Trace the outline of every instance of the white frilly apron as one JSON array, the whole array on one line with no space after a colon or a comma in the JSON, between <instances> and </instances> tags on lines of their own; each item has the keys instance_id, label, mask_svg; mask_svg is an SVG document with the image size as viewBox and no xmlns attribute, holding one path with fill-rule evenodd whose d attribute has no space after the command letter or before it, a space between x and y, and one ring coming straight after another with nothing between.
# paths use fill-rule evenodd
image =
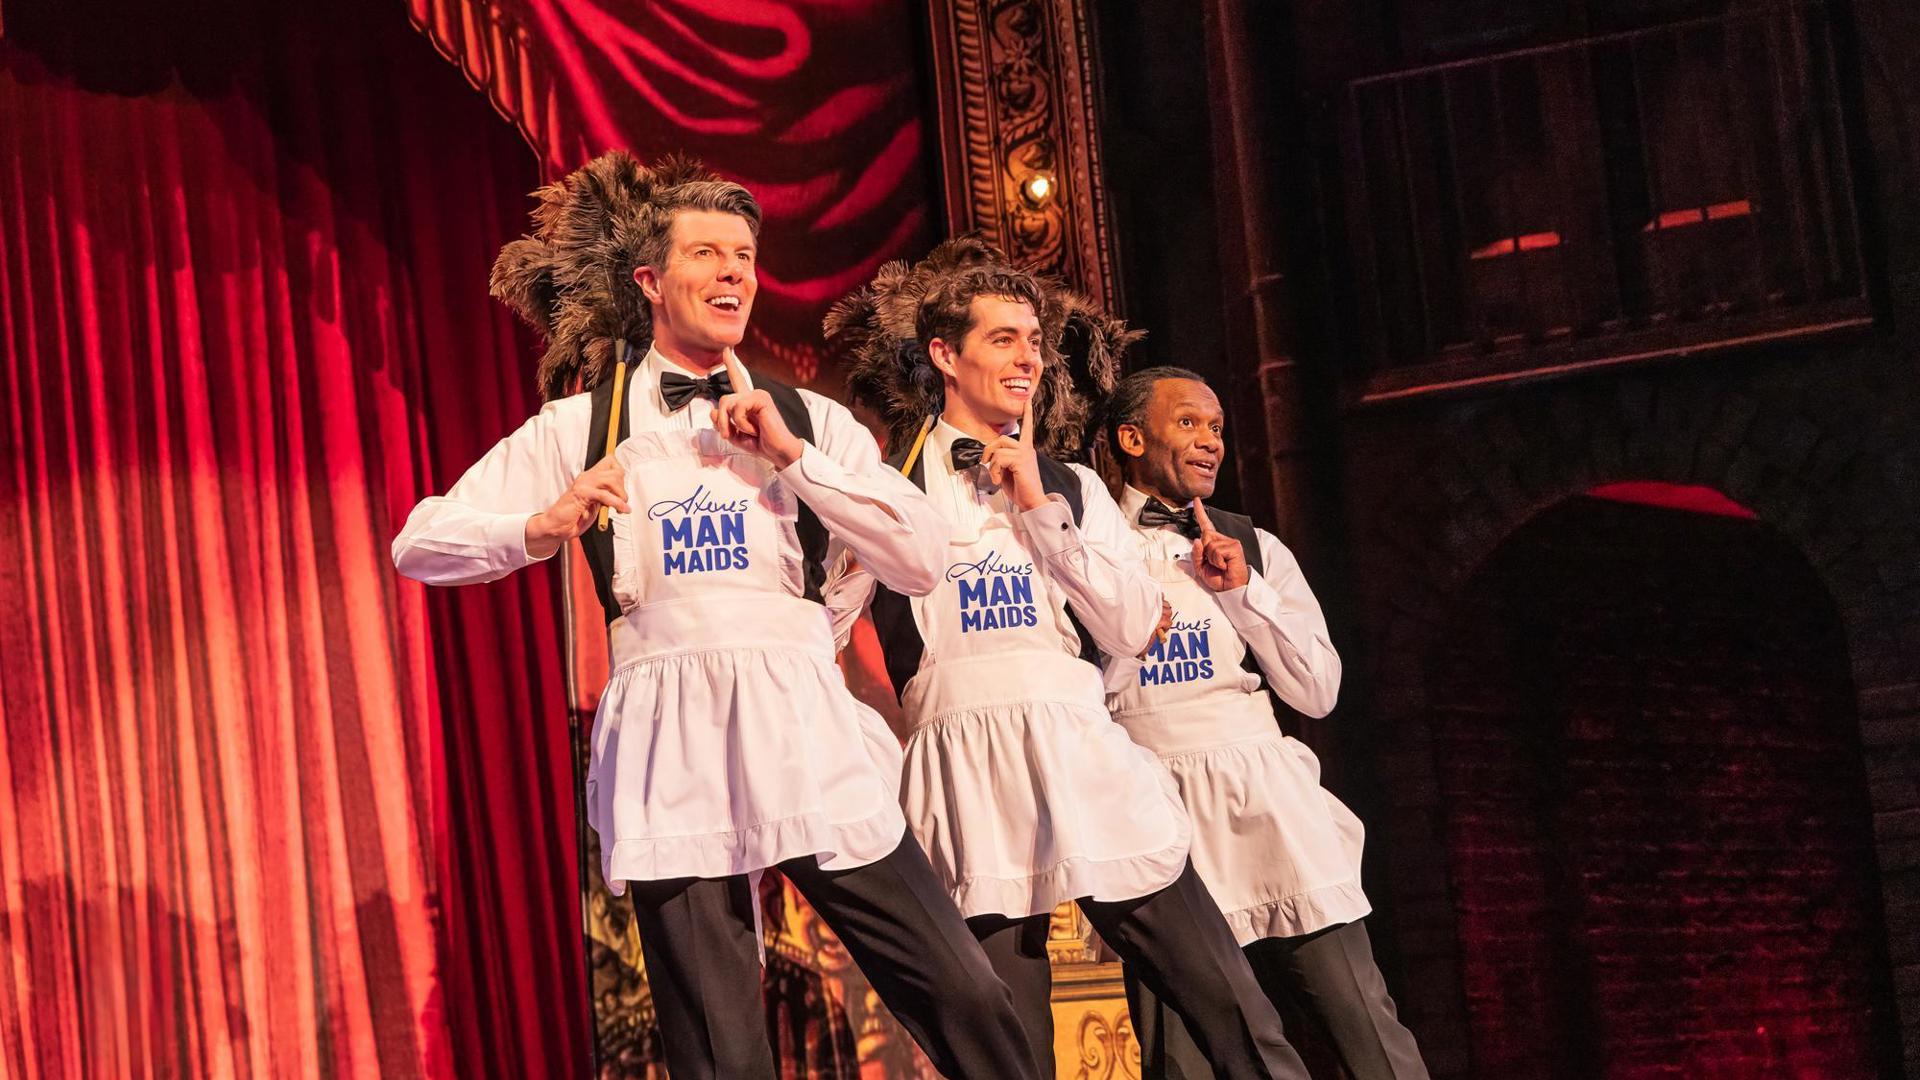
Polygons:
<instances>
[{"instance_id":1,"label":"white frilly apron","mask_svg":"<svg viewBox=\"0 0 1920 1080\"><path fill-rule=\"evenodd\" d=\"M1061 902L1082 897L1116 901L1146 895L1170 884L1184 868L1189 841L1187 818L1174 787L1151 753L1134 744L1106 713L1099 670L1066 651L1072 632L1063 607L1003 511L991 515L977 538L955 538L942 583L930 595L909 601L925 647L920 669L903 691L904 711L913 728L906 745L901 794L908 823L964 916L998 914L1018 918L1050 911Z\"/></svg>"},{"instance_id":2,"label":"white frilly apron","mask_svg":"<svg viewBox=\"0 0 1920 1080\"><path fill-rule=\"evenodd\" d=\"M1193 577L1190 561L1149 556L1146 562L1174 609L1175 628L1141 660L1110 660L1108 686L1124 685L1107 699L1114 718L1141 745L1157 753L1177 784L1193 822L1192 860L1242 946L1260 938L1296 936L1357 919L1371 911L1359 878L1365 827L1345 805L1320 786L1320 764L1308 746L1282 733L1259 679L1241 666L1247 649L1211 592Z\"/></svg>"},{"instance_id":3,"label":"white frilly apron","mask_svg":"<svg viewBox=\"0 0 1920 1080\"><path fill-rule=\"evenodd\" d=\"M826 609L796 594L798 499L764 460L729 445L710 429L635 434L617 448L632 514L614 514L614 593L625 615L610 626L610 678L596 715L587 785L588 819L601 838L603 875L617 894L628 880L726 876L759 870L789 858L816 853L826 869L860 866L890 854L905 833L895 787L902 759L885 721L850 695L834 662L834 641Z\"/></svg>"}]
</instances>

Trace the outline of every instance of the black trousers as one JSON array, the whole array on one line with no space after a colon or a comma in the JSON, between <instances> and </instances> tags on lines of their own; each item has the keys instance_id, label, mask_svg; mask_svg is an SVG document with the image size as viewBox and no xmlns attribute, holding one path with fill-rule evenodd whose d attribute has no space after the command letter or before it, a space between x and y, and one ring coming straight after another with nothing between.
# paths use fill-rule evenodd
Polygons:
<instances>
[{"instance_id":1,"label":"black trousers","mask_svg":"<svg viewBox=\"0 0 1920 1080\"><path fill-rule=\"evenodd\" d=\"M1008 989L997 977L918 846L908 837L886 858L851 870L823 871L811 855L778 866L838 936L888 1008L944 1075L954 1078L1041 1080L1032 1065ZM674 1080L774 1080L776 1075L761 1002L761 975L749 879L744 875L719 879L681 879L628 883L670 1072Z\"/></svg>"},{"instance_id":2,"label":"black trousers","mask_svg":"<svg viewBox=\"0 0 1920 1080\"><path fill-rule=\"evenodd\" d=\"M1428 1080L1428 1073L1412 1033L1402 1024L1373 957L1364 923L1357 921L1299 937L1263 939L1249 944L1245 951L1265 993L1275 1002L1286 994L1325 1028L1337 1056L1353 1080ZM1211 1074L1205 1056L1173 1011L1129 971L1127 985L1130 1012L1142 1051L1143 1080L1203 1080Z\"/></svg>"},{"instance_id":3,"label":"black trousers","mask_svg":"<svg viewBox=\"0 0 1920 1080\"><path fill-rule=\"evenodd\" d=\"M1125 965L1183 1017L1200 1051L1204 1077L1307 1079L1306 1067L1284 1037L1279 1017L1261 989L1210 894L1190 865L1172 885L1144 897L1112 903L1080 899L1080 907L1105 941L1123 958ZM1036 1069L1051 1077L1054 1059L1050 969L1045 946L1050 913L1019 919L984 915L967 920L992 964L1013 995Z\"/></svg>"}]
</instances>

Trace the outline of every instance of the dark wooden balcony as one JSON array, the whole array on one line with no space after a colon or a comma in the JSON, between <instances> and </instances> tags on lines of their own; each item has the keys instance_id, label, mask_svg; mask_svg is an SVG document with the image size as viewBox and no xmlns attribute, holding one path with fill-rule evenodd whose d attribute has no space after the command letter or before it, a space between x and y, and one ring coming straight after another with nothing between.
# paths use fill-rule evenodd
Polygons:
<instances>
[{"instance_id":1,"label":"dark wooden balcony","mask_svg":"<svg viewBox=\"0 0 1920 1080\"><path fill-rule=\"evenodd\" d=\"M1342 133L1351 325L1360 351L1356 397L1371 400L1862 326L1870 323L1835 33L1824 5L1802 5L1736 13L1413 69L1354 81L1344 92Z\"/></svg>"}]
</instances>

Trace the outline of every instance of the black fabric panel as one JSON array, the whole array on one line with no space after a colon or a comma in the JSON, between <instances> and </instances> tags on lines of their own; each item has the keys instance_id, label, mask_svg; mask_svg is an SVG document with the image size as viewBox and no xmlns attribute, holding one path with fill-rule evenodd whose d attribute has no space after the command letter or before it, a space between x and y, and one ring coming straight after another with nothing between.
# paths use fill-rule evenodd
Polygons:
<instances>
[{"instance_id":1,"label":"black fabric panel","mask_svg":"<svg viewBox=\"0 0 1920 1080\"><path fill-rule=\"evenodd\" d=\"M1264 574L1263 559L1255 526L1250 517L1208 505L1206 510L1217 531L1241 543L1251 574L1259 576Z\"/></svg>"},{"instance_id":2,"label":"black fabric panel","mask_svg":"<svg viewBox=\"0 0 1920 1080\"><path fill-rule=\"evenodd\" d=\"M829 536L818 516L802 501L795 526L804 556L804 594L808 600L821 603L826 572L824 562ZM611 529L602 530L595 526L579 537L608 624L622 616L612 590L614 555ZM766 376L757 376L756 387L767 391L791 432L808 443L816 443L811 415L797 389ZM582 470L590 469L604 456L613 398L613 379L607 378L594 387L587 453ZM631 435L629 410L622 408L617 443ZM629 365L627 389L640 361L631 361ZM648 347L636 345L629 354L644 357Z\"/></svg>"},{"instance_id":3,"label":"black fabric panel","mask_svg":"<svg viewBox=\"0 0 1920 1080\"><path fill-rule=\"evenodd\" d=\"M828 531L815 512L802 500L799 507L796 528L804 559L804 595L809 601L822 602L826 574L825 559L830 537ZM817 445L811 415L797 389L768 377L760 376L755 378L756 388L768 391L790 431L804 441Z\"/></svg>"},{"instance_id":4,"label":"black fabric panel","mask_svg":"<svg viewBox=\"0 0 1920 1080\"><path fill-rule=\"evenodd\" d=\"M1207 506L1207 515L1218 532L1240 542L1251 575L1259 576L1264 573L1263 561L1256 529L1250 517L1230 511ZM1251 649L1244 653L1242 665L1245 670L1264 679L1265 675Z\"/></svg>"},{"instance_id":5,"label":"black fabric panel","mask_svg":"<svg viewBox=\"0 0 1920 1080\"><path fill-rule=\"evenodd\" d=\"M606 620L610 624L622 615L612 590L614 556L612 527L602 530L597 523L579 537ZM582 468L583 472L592 468L604 457L611 415L614 379L606 378L593 388L591 418L586 455ZM627 410L622 408L616 442L623 441L630 433L630 418ZM637 364L630 362L628 378Z\"/></svg>"}]
</instances>

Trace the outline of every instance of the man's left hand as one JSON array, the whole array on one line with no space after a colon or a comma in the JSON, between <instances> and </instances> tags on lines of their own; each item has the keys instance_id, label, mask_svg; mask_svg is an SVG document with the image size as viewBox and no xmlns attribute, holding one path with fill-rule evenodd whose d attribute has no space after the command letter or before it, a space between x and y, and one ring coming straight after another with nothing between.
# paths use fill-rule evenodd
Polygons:
<instances>
[{"instance_id":1,"label":"man's left hand","mask_svg":"<svg viewBox=\"0 0 1920 1080\"><path fill-rule=\"evenodd\" d=\"M712 409L711 419L716 432L735 446L768 460L778 469L784 469L800 458L804 450L804 443L790 431L770 394L761 388L728 394L721 398ZM735 388L748 385L744 372L730 350L725 357L729 376Z\"/></svg>"},{"instance_id":2,"label":"man's left hand","mask_svg":"<svg viewBox=\"0 0 1920 1080\"><path fill-rule=\"evenodd\" d=\"M1220 592L1239 588L1249 584L1250 574L1241 542L1215 530L1200 499L1196 497L1191 504L1201 534L1194 541L1192 557L1197 576L1210 591Z\"/></svg>"}]
</instances>

